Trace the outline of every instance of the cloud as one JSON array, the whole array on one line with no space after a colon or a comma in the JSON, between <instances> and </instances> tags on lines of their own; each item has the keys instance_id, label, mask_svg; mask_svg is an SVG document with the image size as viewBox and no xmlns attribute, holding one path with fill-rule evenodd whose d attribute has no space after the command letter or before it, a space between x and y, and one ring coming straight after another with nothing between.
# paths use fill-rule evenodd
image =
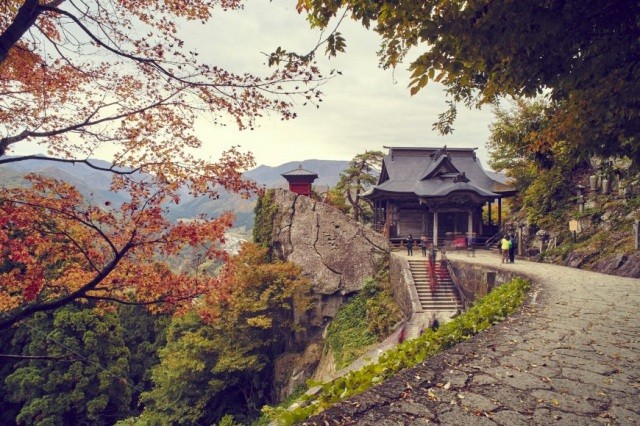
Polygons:
<instances>
[{"instance_id":1,"label":"cloud","mask_svg":"<svg viewBox=\"0 0 640 426\"><path fill-rule=\"evenodd\" d=\"M258 163L274 166L285 162L312 159L348 160L364 150L382 150L384 146L430 146L479 147L478 154L485 164L487 156L484 146L489 135L488 126L493 117L489 110L460 110L453 135L442 137L432 130L432 124L446 107L443 88L436 84L428 86L415 96L410 96L408 88L409 73L403 65L394 71L379 69L377 55L380 39L376 33L346 18L340 29L347 41L347 51L336 58L319 57L318 61L325 73L332 69L339 69L343 74L326 83L322 88L324 96L319 108L312 106L302 106L302 99L296 109L298 119L284 122L277 116L267 116L259 120L256 130L240 132L232 123L225 127L218 126L204 119L195 122L195 129L205 142L205 146L195 154L205 158L217 159L221 152L235 145L240 145L244 150L253 152ZM184 23L180 30L186 49L197 50L202 60L237 73L269 74L264 52L273 52L278 45L287 50L305 52L317 43L321 33L311 29L304 16L295 11L295 0L253 0L246 3L244 10L216 13L212 20L204 26L198 23ZM111 150L106 146L101 153L103 158L107 158Z\"/></svg>"}]
</instances>

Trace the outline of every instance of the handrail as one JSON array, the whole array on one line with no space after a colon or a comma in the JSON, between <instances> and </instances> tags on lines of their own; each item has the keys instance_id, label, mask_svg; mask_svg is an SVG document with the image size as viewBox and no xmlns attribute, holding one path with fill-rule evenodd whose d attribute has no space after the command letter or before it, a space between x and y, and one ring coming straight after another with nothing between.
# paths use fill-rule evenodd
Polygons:
<instances>
[{"instance_id":1,"label":"handrail","mask_svg":"<svg viewBox=\"0 0 640 426\"><path fill-rule=\"evenodd\" d=\"M468 302L466 297L464 293L458 284L458 279L453 269L452 264L448 259L445 251L443 247L441 250L441 261L444 262L451 277L452 282L455 290L459 297L465 309L468 307Z\"/></svg>"},{"instance_id":2,"label":"handrail","mask_svg":"<svg viewBox=\"0 0 640 426\"><path fill-rule=\"evenodd\" d=\"M485 242L484 247L487 248L488 248L493 244L498 242L503 233L502 231L498 231L497 233L492 236Z\"/></svg>"}]
</instances>

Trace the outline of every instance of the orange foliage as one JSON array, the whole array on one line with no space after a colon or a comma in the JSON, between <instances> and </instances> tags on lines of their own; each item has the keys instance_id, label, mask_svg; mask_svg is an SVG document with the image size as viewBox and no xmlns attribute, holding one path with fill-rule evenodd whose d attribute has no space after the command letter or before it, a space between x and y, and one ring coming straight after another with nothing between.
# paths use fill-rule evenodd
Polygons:
<instances>
[{"instance_id":1,"label":"orange foliage","mask_svg":"<svg viewBox=\"0 0 640 426\"><path fill-rule=\"evenodd\" d=\"M30 175L31 188L7 189L0 198L0 311L5 313L0 319L0 324L9 324L39 310L51 309L76 299L113 300L131 303L158 304L157 308L166 308L182 302L190 303L194 297L206 293L217 284L217 279L172 271L166 264L166 260L181 253L187 246L206 250L206 258L226 258L226 253L219 249L219 243L224 242L224 232L232 225L232 216L228 214L215 219L172 224L163 215L170 192L159 191L150 183L123 182L121 186L131 194L131 202L125 203L117 210L91 204L84 200L75 188L63 182Z\"/></svg>"},{"instance_id":2,"label":"orange foliage","mask_svg":"<svg viewBox=\"0 0 640 426\"><path fill-rule=\"evenodd\" d=\"M74 300L117 300L163 307L189 301L215 287L219 280L172 272L164 261L190 246L206 250L208 257L226 257L217 248L232 220L230 214L211 220L172 224L164 216L167 203L179 202L178 191L187 187L192 195L215 196L219 187L248 196L258 190L254 183L242 181L241 173L254 165L253 156L231 147L218 162L204 161L191 154L205 143L194 133L194 121L206 115L215 123L235 122L240 129L251 128L257 118L271 112L285 119L295 117L292 107L296 95L318 99L318 82L323 79L312 60L313 55L289 56L261 76L231 72L203 61L179 37L180 25L186 20L209 22L215 9L240 9L240 0L93 0L74 2L59 0L5 0L0 7L0 165L17 160L8 156L16 144L41 144L46 148L49 161L79 161L95 167L85 160L104 144L114 147L112 190L127 192L131 200L119 207L94 205L82 198L76 189L63 182L30 176L31 188L4 189L0 195L0 326L10 325L38 311L54 309Z\"/></svg>"}]
</instances>

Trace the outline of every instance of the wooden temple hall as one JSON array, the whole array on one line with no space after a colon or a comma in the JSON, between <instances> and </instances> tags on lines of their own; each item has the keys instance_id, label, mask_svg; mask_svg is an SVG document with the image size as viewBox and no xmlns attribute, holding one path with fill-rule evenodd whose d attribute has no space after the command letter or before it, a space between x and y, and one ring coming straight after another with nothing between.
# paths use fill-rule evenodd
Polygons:
<instances>
[{"instance_id":1,"label":"wooden temple hall","mask_svg":"<svg viewBox=\"0 0 640 426\"><path fill-rule=\"evenodd\" d=\"M410 233L416 240L423 234L440 246L462 242L480 243L500 231L502 218L501 203L503 198L514 195L516 191L511 187L492 178L485 171L476 155L475 148L445 148L386 147L389 151L384 159L378 183L363 196L373 204L374 228L386 234L392 242L404 241ZM492 224L491 217L492 208L497 208L498 222ZM488 210L488 220L483 222L483 206Z\"/></svg>"}]
</instances>

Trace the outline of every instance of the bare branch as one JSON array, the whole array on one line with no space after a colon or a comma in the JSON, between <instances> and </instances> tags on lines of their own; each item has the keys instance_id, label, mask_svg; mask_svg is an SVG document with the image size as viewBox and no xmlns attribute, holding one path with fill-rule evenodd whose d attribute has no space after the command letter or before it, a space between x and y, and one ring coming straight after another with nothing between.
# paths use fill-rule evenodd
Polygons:
<instances>
[{"instance_id":1,"label":"bare branch","mask_svg":"<svg viewBox=\"0 0 640 426\"><path fill-rule=\"evenodd\" d=\"M0 353L0 358L10 359L27 360L64 360L75 361L79 359L74 357L75 354L70 354L58 356L47 356L43 355L39 356L37 355L31 356L27 355L5 354Z\"/></svg>"},{"instance_id":2,"label":"bare branch","mask_svg":"<svg viewBox=\"0 0 640 426\"><path fill-rule=\"evenodd\" d=\"M5 158L0 158L0 164L12 163L21 161L32 160L37 160L48 161L72 164L84 164L92 169L109 172L120 175L131 175L138 172L139 168L127 170L116 169L113 165L110 167L103 167L92 163L86 159L82 160L74 159L67 159L37 155L29 155L25 156Z\"/></svg>"}]
</instances>

